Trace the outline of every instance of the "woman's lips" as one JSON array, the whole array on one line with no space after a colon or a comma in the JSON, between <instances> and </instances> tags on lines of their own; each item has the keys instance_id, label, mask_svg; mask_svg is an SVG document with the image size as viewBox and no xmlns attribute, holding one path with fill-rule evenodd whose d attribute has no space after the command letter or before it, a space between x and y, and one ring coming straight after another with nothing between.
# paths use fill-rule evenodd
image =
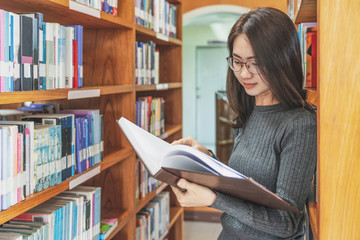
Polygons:
<instances>
[{"instance_id":1,"label":"woman's lips","mask_svg":"<svg viewBox=\"0 0 360 240\"><path fill-rule=\"evenodd\" d=\"M244 87L248 89L255 87L256 83L243 83Z\"/></svg>"}]
</instances>

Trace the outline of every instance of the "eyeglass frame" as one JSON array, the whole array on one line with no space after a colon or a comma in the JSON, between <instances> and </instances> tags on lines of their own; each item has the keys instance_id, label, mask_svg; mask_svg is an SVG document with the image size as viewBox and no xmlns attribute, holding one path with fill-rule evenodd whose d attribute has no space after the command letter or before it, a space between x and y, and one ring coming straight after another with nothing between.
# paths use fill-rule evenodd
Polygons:
<instances>
[{"instance_id":1,"label":"eyeglass frame","mask_svg":"<svg viewBox=\"0 0 360 240\"><path fill-rule=\"evenodd\" d=\"M240 72L244 69L243 66L244 65L245 65L245 69L250 73L254 75L259 75L259 74L256 70L256 73L251 72L247 66L248 66L247 64L252 61L254 60L249 60L245 62L243 62L239 60L238 59L239 63L240 61L241 67L239 70L235 70L232 65L231 62L229 62L230 59L234 59L234 57L228 57L226 58L227 62L227 63L231 70L235 72Z\"/></svg>"}]
</instances>

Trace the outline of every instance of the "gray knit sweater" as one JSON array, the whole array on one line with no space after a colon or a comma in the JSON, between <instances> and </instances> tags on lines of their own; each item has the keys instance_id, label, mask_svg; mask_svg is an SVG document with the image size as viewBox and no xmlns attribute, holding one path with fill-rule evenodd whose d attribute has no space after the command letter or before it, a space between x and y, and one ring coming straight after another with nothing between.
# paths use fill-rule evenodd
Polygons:
<instances>
[{"instance_id":1,"label":"gray knit sweater","mask_svg":"<svg viewBox=\"0 0 360 240\"><path fill-rule=\"evenodd\" d=\"M316 116L304 109L296 109L286 110L281 104L269 106L255 106L247 125L244 129L236 129L233 152L229 160L229 166L258 182L300 210L304 210L306 200L316 164L316 150L317 146L316 127ZM221 217L221 222L223 229L218 239L231 240L242 239L246 240L261 239L299 239L304 233L304 227L305 215L292 213L265 207L239 199L217 192L217 198L212 207L224 211Z\"/></svg>"}]
</instances>

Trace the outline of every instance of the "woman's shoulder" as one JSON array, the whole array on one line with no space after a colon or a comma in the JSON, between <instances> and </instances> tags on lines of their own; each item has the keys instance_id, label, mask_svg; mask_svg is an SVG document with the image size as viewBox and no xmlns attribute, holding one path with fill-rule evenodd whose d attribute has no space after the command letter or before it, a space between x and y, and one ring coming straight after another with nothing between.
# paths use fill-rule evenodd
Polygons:
<instances>
[{"instance_id":1,"label":"woman's shoulder","mask_svg":"<svg viewBox=\"0 0 360 240\"><path fill-rule=\"evenodd\" d=\"M288 119L291 120L300 120L307 121L310 123L316 123L316 114L306 109L302 108L296 108L289 110L289 114Z\"/></svg>"}]
</instances>

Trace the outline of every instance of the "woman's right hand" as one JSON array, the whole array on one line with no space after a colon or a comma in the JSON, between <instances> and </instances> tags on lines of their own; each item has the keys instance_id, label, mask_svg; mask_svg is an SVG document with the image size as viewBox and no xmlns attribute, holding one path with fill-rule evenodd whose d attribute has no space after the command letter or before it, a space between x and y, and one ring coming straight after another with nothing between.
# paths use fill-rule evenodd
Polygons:
<instances>
[{"instance_id":1,"label":"woman's right hand","mask_svg":"<svg viewBox=\"0 0 360 240\"><path fill-rule=\"evenodd\" d=\"M191 137L188 137L184 138L177 140L173 142L172 141L172 145L180 144L189 146L194 148L212 157L213 157L212 155L207 148L206 148L193 138Z\"/></svg>"}]
</instances>

